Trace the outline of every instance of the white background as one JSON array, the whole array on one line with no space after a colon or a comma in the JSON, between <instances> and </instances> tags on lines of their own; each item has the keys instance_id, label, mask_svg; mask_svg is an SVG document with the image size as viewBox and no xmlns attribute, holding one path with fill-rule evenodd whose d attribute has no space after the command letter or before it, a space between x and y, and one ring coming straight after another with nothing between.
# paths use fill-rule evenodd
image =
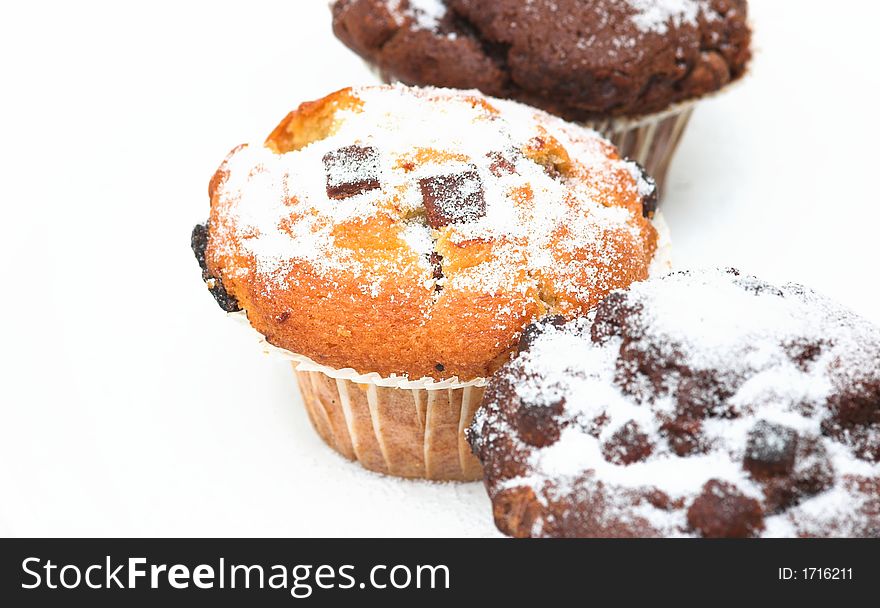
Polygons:
<instances>
[{"instance_id":1,"label":"white background","mask_svg":"<svg viewBox=\"0 0 880 608\"><path fill-rule=\"evenodd\" d=\"M0 535L458 535L495 535L482 485L406 482L369 474L326 449L309 427L287 364L263 355L250 333L225 317L204 288L189 247L190 228L208 215L207 182L227 151L239 142L263 138L293 106L347 85L373 81L361 62L333 38L325 0L285 0L276 2L21 2L5 4L0 29L0 242L3 309L0 332ZM877 38L880 4L861 0L753 0L757 55L750 78L733 90L700 106L674 165L665 210L674 236L677 266L736 265L771 279L803 281L880 322L878 233L880 216Z\"/></svg>"}]
</instances>

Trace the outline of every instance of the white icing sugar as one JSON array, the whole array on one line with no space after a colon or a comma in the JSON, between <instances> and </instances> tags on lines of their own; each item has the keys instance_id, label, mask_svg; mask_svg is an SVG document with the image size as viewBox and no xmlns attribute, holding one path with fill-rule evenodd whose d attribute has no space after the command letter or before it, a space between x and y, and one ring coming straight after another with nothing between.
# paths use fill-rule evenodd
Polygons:
<instances>
[{"instance_id":1,"label":"white icing sugar","mask_svg":"<svg viewBox=\"0 0 880 608\"><path fill-rule=\"evenodd\" d=\"M417 29L436 30L448 10L443 0L385 0L390 13L401 26L408 19L412 20L413 26Z\"/></svg>"},{"instance_id":2,"label":"white icing sugar","mask_svg":"<svg viewBox=\"0 0 880 608\"><path fill-rule=\"evenodd\" d=\"M767 519L764 537L786 537L801 534L813 536L825 536L825 531L832 527L840 537L857 537L866 535L864 508L869 507L868 499L864 493L856 492L848 485L840 483L829 490L802 502L787 513L774 516ZM877 504L873 508L877 517ZM874 503L878 502L878 497L874 496ZM876 535L876 527L872 530Z\"/></svg>"},{"instance_id":3,"label":"white icing sugar","mask_svg":"<svg viewBox=\"0 0 880 608\"><path fill-rule=\"evenodd\" d=\"M436 284L428 258L441 232L426 225L420 180L475 171L480 181L461 182L473 190L482 187L486 215L451 224L443 233L452 243L480 240L492 243L492 256L443 280L454 287L493 295L502 291L536 289L536 276L555 271L557 289L585 303L614 276L614 262L608 272L600 273L590 267L580 269L584 280L575 280L572 273L559 271L560 263L548 247L566 253L590 247L610 261L623 254L607 240L610 231L627 235L636 246L646 246L629 209L605 206L601 198L611 191L626 195L641 192L645 187L631 162L607 159L606 144L596 133L517 103L486 98L476 92L460 92L438 89L415 89L399 86L355 88L352 94L362 102L357 108L336 111L336 129L330 135L299 150L278 154L259 144L242 148L228 160L225 180L218 187L219 225L212 225L212 234L234 254L236 245L256 260L256 269L270 289L282 289L297 277L290 269L304 262L331 285L341 277L356 282L361 292L377 297L387 289L399 290L395 280L405 265L424 276L423 289L433 294ZM370 251L340 244L336 230L340 225L355 226L346 232L363 232L359 227L379 220L391 222L401 242L381 268ZM537 137L553 137L563 145L576 165L593 176L550 177L543 167L520 153ZM328 169L331 187L353 182L371 183L368 188L350 197L328 197ZM492 154L511 153L512 172L492 170ZM361 164L346 162L346 147L366 147ZM431 151L436 159L415 158L420 151ZM489 101L498 113L488 110L473 99ZM633 179L619 179L629 173Z\"/></svg>"},{"instance_id":4,"label":"white icing sugar","mask_svg":"<svg viewBox=\"0 0 880 608\"><path fill-rule=\"evenodd\" d=\"M594 0L585 8L575 10L592 10L597 29L604 30L614 26L616 21L628 18L638 32L617 32L609 38L612 48L607 49L609 55L616 57L618 53L638 48L641 35L648 34L665 35L673 28L678 29L684 26L696 27L701 17L708 21L719 20L719 15L712 7L710 0ZM460 33L453 31L441 34L439 30L441 22L449 11L444 0L384 0L387 9L399 26L407 25L412 29L430 31L450 39L456 39ZM555 13L554 19L559 20L568 28L578 27L577 13L563 12L554 0L526 0L522 8L532 19L546 12ZM576 47L585 50L596 45L599 39L595 33L585 32L583 37L577 40ZM508 22L509 28L514 29L523 26L515 19Z\"/></svg>"},{"instance_id":5,"label":"white icing sugar","mask_svg":"<svg viewBox=\"0 0 880 608\"><path fill-rule=\"evenodd\" d=\"M696 25L697 19L701 12L709 6L709 2L705 0L625 0L635 11L631 18L633 22L641 31L655 33L663 35L668 32L670 24L677 28L685 24Z\"/></svg>"},{"instance_id":6,"label":"white icing sugar","mask_svg":"<svg viewBox=\"0 0 880 608\"><path fill-rule=\"evenodd\" d=\"M401 236L408 246L417 252L423 255L430 255L433 251L433 238L429 227L421 223L413 221L405 224Z\"/></svg>"},{"instance_id":7,"label":"white icing sugar","mask_svg":"<svg viewBox=\"0 0 880 608\"><path fill-rule=\"evenodd\" d=\"M539 449L520 444L529 455L529 477L504 481L501 488L529 485L562 498L590 490L583 485L601 482L616 489L655 488L689 504L710 479L730 483L747 496L763 501L763 489L742 465L752 432L760 421L783 426L798 434L799 441L817 441L836 477L836 485L782 514L767 517L765 536L789 536L798 531L825 536L830 525L841 534L858 534L859 514L853 490L845 487L847 475L873 479L880 476L880 464L855 455L852 448L823 434L823 423L830 419L829 396L843 382L880 379L880 329L816 293L794 285L775 288L746 277L713 270L671 275L631 285L627 299L628 340L641 352L654 350L693 371L712 371L728 397L709 397L710 405L735 408L737 417L709 416L703 420L701 432L706 452L680 457L672 450L659 426L676 411L675 391L683 379L676 370L665 371L666 389L657 390L637 384L625 391L619 386L622 339L615 336L600 344L591 340L592 315L559 328L549 327L500 374L522 402L538 407L564 403L564 418L572 421L553 444ZM635 422L654 448L646 459L626 465L608 461L602 449L620 428ZM517 432L497 414L498 403L486 403L477 416L476 435L481 440ZM684 534L680 515L642 504L637 510L664 535ZM805 363L795 361L796 348L820 342L823 347ZM799 458L798 471L820 462L819 451ZM768 447L779 446L784 439L772 434L757 437ZM627 502L614 516L625 517L634 506ZM606 419L597 437L594 420Z\"/></svg>"},{"instance_id":8,"label":"white icing sugar","mask_svg":"<svg viewBox=\"0 0 880 608\"><path fill-rule=\"evenodd\" d=\"M600 442L573 426L563 430L559 440L550 446L536 452L529 464L544 476L557 478L576 477L588 469L604 482L625 488L641 488L652 484L657 485L664 491L676 497L692 493L694 479L706 481L715 478L734 482L750 495L759 496L760 492L750 480L740 464L732 461L726 453L714 452L689 458L680 458L668 453L626 466L616 465L605 460L601 453ZM623 413L615 412L614 417L624 417ZM657 479L662 480L661 484L654 483Z\"/></svg>"}]
</instances>

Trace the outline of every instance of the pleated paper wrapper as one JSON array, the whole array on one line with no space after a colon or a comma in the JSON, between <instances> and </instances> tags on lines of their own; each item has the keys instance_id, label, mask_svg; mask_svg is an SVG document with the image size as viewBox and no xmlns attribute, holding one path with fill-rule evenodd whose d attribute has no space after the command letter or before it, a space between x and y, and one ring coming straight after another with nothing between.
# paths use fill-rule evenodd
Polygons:
<instances>
[{"instance_id":1,"label":"pleated paper wrapper","mask_svg":"<svg viewBox=\"0 0 880 608\"><path fill-rule=\"evenodd\" d=\"M429 378L414 380L401 376L383 377L376 373L361 374L350 368L338 369L320 364L307 357L271 345L262 338L264 351L290 360L311 423L324 441L340 454L372 471L402 477L452 481L473 481L481 478L481 469L463 435L481 401L486 381L485 377L463 382L456 378L439 381ZM233 317L250 326L244 313L232 313Z\"/></svg>"},{"instance_id":2,"label":"pleated paper wrapper","mask_svg":"<svg viewBox=\"0 0 880 608\"><path fill-rule=\"evenodd\" d=\"M261 341L264 351L285 358L291 362L310 421L321 438L338 453L372 471L400 477L448 481L472 481L481 479L482 471L465 438L464 431L470 424L482 398L487 379L480 378L464 381L454 378L443 380L424 378L415 380L401 376L384 377L377 373L360 373L350 368L338 369L317 363L308 357L271 345L262 335L251 329ZM658 250L651 268L651 275L665 275L671 268L671 249L668 229L660 213L652 220L659 233ZM244 311L230 315L251 328Z\"/></svg>"}]
</instances>

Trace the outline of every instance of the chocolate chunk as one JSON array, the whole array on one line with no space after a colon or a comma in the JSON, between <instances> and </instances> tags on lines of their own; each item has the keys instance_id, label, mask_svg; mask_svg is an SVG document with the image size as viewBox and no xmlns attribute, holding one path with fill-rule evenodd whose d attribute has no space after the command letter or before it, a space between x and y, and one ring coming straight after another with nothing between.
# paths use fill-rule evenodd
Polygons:
<instances>
[{"instance_id":1,"label":"chocolate chunk","mask_svg":"<svg viewBox=\"0 0 880 608\"><path fill-rule=\"evenodd\" d=\"M702 452L705 446L702 434L702 421L685 417L680 417L673 420L668 421L663 424L660 429L661 433L666 439L669 446L676 455L682 457L697 453Z\"/></svg>"},{"instance_id":2,"label":"chocolate chunk","mask_svg":"<svg viewBox=\"0 0 880 608\"><path fill-rule=\"evenodd\" d=\"M760 421L749 431L743 464L744 468L757 478L764 478L787 474L793 469L798 441L797 432L790 428L765 421Z\"/></svg>"},{"instance_id":3,"label":"chocolate chunk","mask_svg":"<svg viewBox=\"0 0 880 608\"><path fill-rule=\"evenodd\" d=\"M481 180L475 168L464 172L423 178L419 182L428 224L433 228L439 228L455 223L463 223L477 220L486 215L486 205Z\"/></svg>"},{"instance_id":4,"label":"chocolate chunk","mask_svg":"<svg viewBox=\"0 0 880 608\"><path fill-rule=\"evenodd\" d=\"M880 381L865 381L851 387L841 394L835 395L831 398L829 405L832 413L833 420L845 428L880 424Z\"/></svg>"},{"instance_id":5,"label":"chocolate chunk","mask_svg":"<svg viewBox=\"0 0 880 608\"><path fill-rule=\"evenodd\" d=\"M239 312L241 309L236 298L228 293L222 281L218 278L211 278L206 282L212 295L219 306L226 312Z\"/></svg>"},{"instance_id":6,"label":"chocolate chunk","mask_svg":"<svg viewBox=\"0 0 880 608\"><path fill-rule=\"evenodd\" d=\"M679 414L691 418L702 418L707 416L732 419L738 417L738 412L727 403L732 394L729 388L725 385L717 371L684 369L678 386L675 391Z\"/></svg>"},{"instance_id":7,"label":"chocolate chunk","mask_svg":"<svg viewBox=\"0 0 880 608\"><path fill-rule=\"evenodd\" d=\"M668 345L646 344L630 335L626 335L622 341L616 366L616 374L615 381L624 393L630 395L645 397L647 391L654 393L665 393L668 389L668 379L671 374L680 374L683 370L679 367L683 357L678 346Z\"/></svg>"},{"instance_id":8,"label":"chocolate chunk","mask_svg":"<svg viewBox=\"0 0 880 608\"><path fill-rule=\"evenodd\" d=\"M350 145L325 154L323 158L326 173L327 195L333 199L345 199L380 187L379 176L379 153L376 148L369 146Z\"/></svg>"},{"instance_id":9,"label":"chocolate chunk","mask_svg":"<svg viewBox=\"0 0 880 608\"><path fill-rule=\"evenodd\" d=\"M202 277L205 281L211 276L207 269L206 254L209 230L207 221L205 224L199 224L195 225L191 233L191 247L202 272Z\"/></svg>"},{"instance_id":10,"label":"chocolate chunk","mask_svg":"<svg viewBox=\"0 0 880 608\"><path fill-rule=\"evenodd\" d=\"M649 218L653 218L658 206L659 197L659 193L656 182L647 172L645 168L638 162L632 161L640 172L642 180L647 184L646 192L642 194L642 198L643 216Z\"/></svg>"},{"instance_id":11,"label":"chocolate chunk","mask_svg":"<svg viewBox=\"0 0 880 608\"><path fill-rule=\"evenodd\" d=\"M550 327L561 327L565 322L565 318L560 315L548 315L526 326L521 335L518 345L518 352L523 352L528 350L539 336L546 331Z\"/></svg>"},{"instance_id":12,"label":"chocolate chunk","mask_svg":"<svg viewBox=\"0 0 880 608\"><path fill-rule=\"evenodd\" d=\"M822 434L831 437L849 447L858 458L872 462L880 462L880 424L874 424L862 426L847 426L836 423L832 420L828 420L822 423Z\"/></svg>"},{"instance_id":13,"label":"chocolate chunk","mask_svg":"<svg viewBox=\"0 0 880 608\"><path fill-rule=\"evenodd\" d=\"M670 510L674 507L674 503L669 495L659 490L654 489L649 491L645 496L645 500L650 504L655 507L662 510Z\"/></svg>"},{"instance_id":14,"label":"chocolate chunk","mask_svg":"<svg viewBox=\"0 0 880 608\"><path fill-rule=\"evenodd\" d=\"M490 161L489 169L491 173L497 177L501 177L505 175L516 174L516 167L511 157L512 155L497 151L492 151L487 154L487 156Z\"/></svg>"},{"instance_id":15,"label":"chocolate chunk","mask_svg":"<svg viewBox=\"0 0 880 608\"><path fill-rule=\"evenodd\" d=\"M769 513L778 513L799 503L803 500L824 491L834 484L834 470L821 440L817 438L807 438L798 440L794 469L790 474L761 480L764 486L765 508Z\"/></svg>"},{"instance_id":16,"label":"chocolate chunk","mask_svg":"<svg viewBox=\"0 0 880 608\"><path fill-rule=\"evenodd\" d=\"M522 440L528 444L537 447L545 447L554 443L559 439L561 430L558 418L563 412L565 401L561 400L549 406L541 405L522 405L518 410L516 420L517 430Z\"/></svg>"},{"instance_id":17,"label":"chocolate chunk","mask_svg":"<svg viewBox=\"0 0 880 608\"><path fill-rule=\"evenodd\" d=\"M787 354L798 367L804 371L808 371L811 366L819 357L822 353L823 349L829 345L819 342L813 342L802 339L784 345Z\"/></svg>"},{"instance_id":18,"label":"chocolate chunk","mask_svg":"<svg viewBox=\"0 0 880 608\"><path fill-rule=\"evenodd\" d=\"M654 447L649 438L634 421L629 421L614 433L610 439L602 446L603 455L606 460L615 464L627 465L644 460L650 456L653 451Z\"/></svg>"},{"instance_id":19,"label":"chocolate chunk","mask_svg":"<svg viewBox=\"0 0 880 608\"><path fill-rule=\"evenodd\" d=\"M826 450L819 437L799 441L796 468L794 478L799 493L804 496L814 495L832 486L834 481L834 470Z\"/></svg>"},{"instance_id":20,"label":"chocolate chunk","mask_svg":"<svg viewBox=\"0 0 880 608\"><path fill-rule=\"evenodd\" d=\"M607 295L603 301L598 306L594 322L591 328L592 341L598 344L602 344L612 337L622 337L629 320L638 314L640 307L630 302L627 293L623 291L613 291Z\"/></svg>"},{"instance_id":21,"label":"chocolate chunk","mask_svg":"<svg viewBox=\"0 0 880 608\"><path fill-rule=\"evenodd\" d=\"M444 277L442 265L443 256L436 252L433 252L428 255L428 259L432 272L432 278L438 281ZM435 285L435 291L442 291L442 286L438 284Z\"/></svg>"},{"instance_id":22,"label":"chocolate chunk","mask_svg":"<svg viewBox=\"0 0 880 608\"><path fill-rule=\"evenodd\" d=\"M193 229L191 236L191 247L201 269L202 278L208 286L210 292L220 307L227 312L237 312L241 309L236 298L227 292L225 287L220 279L211 275L207 267L206 257L206 251L208 242L209 228L207 221L205 224L197 224Z\"/></svg>"},{"instance_id":23,"label":"chocolate chunk","mask_svg":"<svg viewBox=\"0 0 880 608\"><path fill-rule=\"evenodd\" d=\"M438 362L435 366L435 368L438 372L442 372L445 371L445 367L443 364L439 363Z\"/></svg>"},{"instance_id":24,"label":"chocolate chunk","mask_svg":"<svg viewBox=\"0 0 880 608\"><path fill-rule=\"evenodd\" d=\"M868 378L851 384L830 397L828 404L832 415L822 422L822 431L824 435L832 437L850 447L858 457L875 462L880 462L880 379Z\"/></svg>"},{"instance_id":25,"label":"chocolate chunk","mask_svg":"<svg viewBox=\"0 0 880 608\"><path fill-rule=\"evenodd\" d=\"M693 502L687 512L688 525L706 538L743 538L753 536L764 528L762 507L759 502L742 494L734 485L713 479L704 485L701 493Z\"/></svg>"}]
</instances>

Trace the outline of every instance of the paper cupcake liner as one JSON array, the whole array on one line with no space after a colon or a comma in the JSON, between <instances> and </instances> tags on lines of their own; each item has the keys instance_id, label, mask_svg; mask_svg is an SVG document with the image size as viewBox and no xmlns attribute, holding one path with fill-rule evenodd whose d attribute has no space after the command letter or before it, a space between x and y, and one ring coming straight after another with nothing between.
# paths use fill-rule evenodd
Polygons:
<instances>
[{"instance_id":1,"label":"paper cupcake liner","mask_svg":"<svg viewBox=\"0 0 880 608\"><path fill-rule=\"evenodd\" d=\"M402 376L384 377L377 373L362 374L351 368L339 369L320 364L305 356L269 344L259 332L254 332L260 337L264 351L289 360L293 368L307 414L318 435L335 451L372 471L402 477L449 481L475 481L482 478L481 468L464 437L464 431L470 424L482 398L487 379L481 378L464 381L454 378L439 380L427 377L415 380ZM232 313L233 317L251 327L244 313Z\"/></svg>"},{"instance_id":2,"label":"paper cupcake liner","mask_svg":"<svg viewBox=\"0 0 880 608\"><path fill-rule=\"evenodd\" d=\"M318 363L308 357L270 344L263 335L253 329L243 311L229 315L248 327L259 339L265 353L285 358L291 363L309 419L319 436L333 449L348 459L357 461L368 470L401 477L453 481L474 481L482 478L481 466L471 451L464 434L481 402L487 379L480 378L464 381L456 377L440 380L426 377L414 380L404 376L383 376L377 373L360 373L351 368L338 369ZM659 233L657 252L650 269L651 276L666 274L671 268L671 247L668 228L660 212L652 220Z\"/></svg>"},{"instance_id":3,"label":"paper cupcake liner","mask_svg":"<svg viewBox=\"0 0 880 608\"><path fill-rule=\"evenodd\" d=\"M294 362L294 369L308 415L319 436L332 448L350 460L356 460L366 469L399 477L454 481L474 481L482 478L481 467L464 437L464 431L471 422L482 397L484 388L480 386L440 389L409 389L382 387L372 383L361 383L333 377L319 371L301 371Z\"/></svg>"},{"instance_id":4,"label":"paper cupcake liner","mask_svg":"<svg viewBox=\"0 0 880 608\"><path fill-rule=\"evenodd\" d=\"M638 162L657 183L661 202L669 167L691 117L698 100L677 105L666 111L636 119L616 118L579 123L596 131L611 141L618 149L622 157Z\"/></svg>"}]
</instances>

